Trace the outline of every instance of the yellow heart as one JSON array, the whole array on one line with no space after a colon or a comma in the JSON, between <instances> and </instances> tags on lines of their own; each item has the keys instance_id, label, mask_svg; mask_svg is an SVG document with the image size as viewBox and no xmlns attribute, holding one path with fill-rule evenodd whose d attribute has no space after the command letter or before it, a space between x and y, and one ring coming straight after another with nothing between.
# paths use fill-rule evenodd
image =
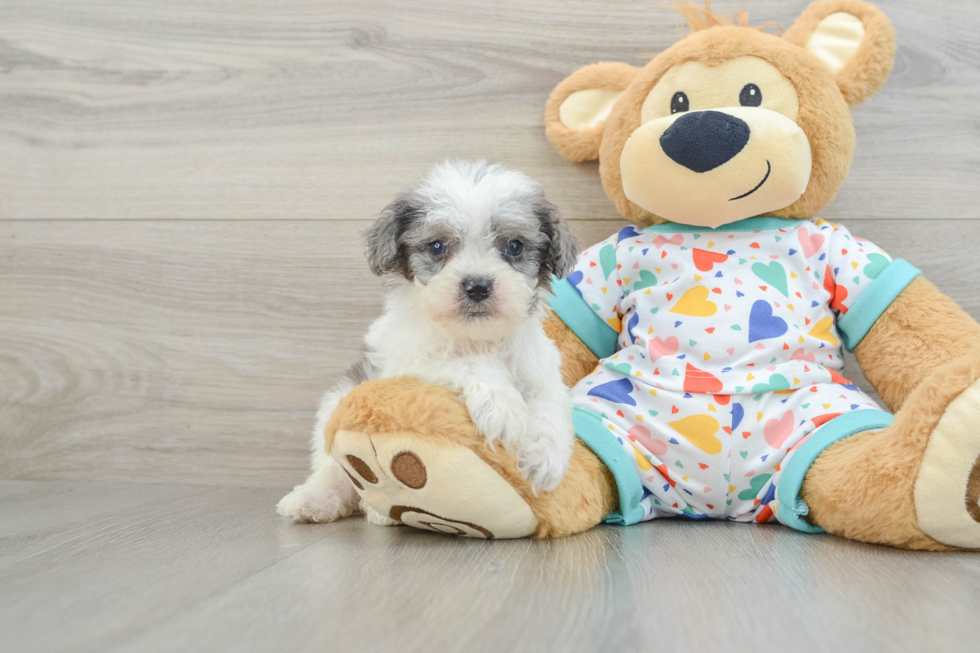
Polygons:
<instances>
[{"instance_id":1,"label":"yellow heart","mask_svg":"<svg viewBox=\"0 0 980 653\"><path fill-rule=\"evenodd\" d=\"M723 443L713 435L721 428L719 422L713 417L706 415L693 415L674 422L668 423L672 428L701 450L709 454L716 454L721 452Z\"/></svg>"},{"instance_id":2,"label":"yellow heart","mask_svg":"<svg viewBox=\"0 0 980 653\"><path fill-rule=\"evenodd\" d=\"M629 284L630 280L630 278L624 278L623 281L624 284L627 285Z\"/></svg>"},{"instance_id":3,"label":"yellow heart","mask_svg":"<svg viewBox=\"0 0 980 653\"><path fill-rule=\"evenodd\" d=\"M709 403L708 406L709 413L710 412L716 412L716 408L713 406L714 405Z\"/></svg>"},{"instance_id":4,"label":"yellow heart","mask_svg":"<svg viewBox=\"0 0 980 653\"><path fill-rule=\"evenodd\" d=\"M717 305L707 300L710 290L705 286L696 286L686 291L670 310L670 312L689 316L706 317L713 316L717 311Z\"/></svg>"},{"instance_id":5,"label":"yellow heart","mask_svg":"<svg viewBox=\"0 0 980 653\"><path fill-rule=\"evenodd\" d=\"M795 310L792 304L787 304L788 308L792 311L796 311Z\"/></svg>"},{"instance_id":6,"label":"yellow heart","mask_svg":"<svg viewBox=\"0 0 980 653\"><path fill-rule=\"evenodd\" d=\"M641 415L637 415L636 418L636 420L642 422L643 420L643 416Z\"/></svg>"},{"instance_id":7,"label":"yellow heart","mask_svg":"<svg viewBox=\"0 0 980 653\"><path fill-rule=\"evenodd\" d=\"M829 408L831 404L826 404L827 403L823 404L823 406L824 409L828 409Z\"/></svg>"},{"instance_id":8,"label":"yellow heart","mask_svg":"<svg viewBox=\"0 0 980 653\"><path fill-rule=\"evenodd\" d=\"M602 287L601 290L602 293L605 294L607 293L607 289L606 287Z\"/></svg>"},{"instance_id":9,"label":"yellow heart","mask_svg":"<svg viewBox=\"0 0 980 653\"><path fill-rule=\"evenodd\" d=\"M750 373L749 373L746 378L747 381L750 381L755 379L754 375Z\"/></svg>"},{"instance_id":10,"label":"yellow heart","mask_svg":"<svg viewBox=\"0 0 980 653\"><path fill-rule=\"evenodd\" d=\"M858 262L856 261L852 261L851 264L853 269L857 269L858 267Z\"/></svg>"},{"instance_id":11,"label":"yellow heart","mask_svg":"<svg viewBox=\"0 0 980 653\"><path fill-rule=\"evenodd\" d=\"M829 331L833 325L833 320L829 316L821 319L817 322L813 329L810 330L809 335L830 343L836 347L839 343L838 339Z\"/></svg>"},{"instance_id":12,"label":"yellow heart","mask_svg":"<svg viewBox=\"0 0 980 653\"><path fill-rule=\"evenodd\" d=\"M710 354L706 352L704 355L703 360L707 361L708 360L711 358Z\"/></svg>"},{"instance_id":13,"label":"yellow heart","mask_svg":"<svg viewBox=\"0 0 980 653\"><path fill-rule=\"evenodd\" d=\"M613 318L609 318L605 321L618 333L622 333L622 325L621 320L617 317Z\"/></svg>"},{"instance_id":14,"label":"yellow heart","mask_svg":"<svg viewBox=\"0 0 980 653\"><path fill-rule=\"evenodd\" d=\"M700 275L696 274L694 275L695 281L701 281L702 279L702 277Z\"/></svg>"},{"instance_id":15,"label":"yellow heart","mask_svg":"<svg viewBox=\"0 0 980 653\"><path fill-rule=\"evenodd\" d=\"M652 293L651 288L650 290L649 288L644 291L644 294L651 295Z\"/></svg>"},{"instance_id":16,"label":"yellow heart","mask_svg":"<svg viewBox=\"0 0 980 653\"><path fill-rule=\"evenodd\" d=\"M793 279L794 279L798 278L798 274L797 276L796 273L791 271L790 273L790 277Z\"/></svg>"},{"instance_id":17,"label":"yellow heart","mask_svg":"<svg viewBox=\"0 0 980 653\"><path fill-rule=\"evenodd\" d=\"M631 446L633 447L636 457L637 464L642 471L647 471L652 470L653 466L639 451L631 442Z\"/></svg>"}]
</instances>

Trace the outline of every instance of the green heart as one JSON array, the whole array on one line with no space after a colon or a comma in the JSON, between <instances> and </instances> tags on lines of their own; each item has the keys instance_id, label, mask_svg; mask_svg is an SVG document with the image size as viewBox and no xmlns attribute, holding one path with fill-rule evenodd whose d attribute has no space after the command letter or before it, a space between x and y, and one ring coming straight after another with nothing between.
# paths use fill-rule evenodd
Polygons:
<instances>
[{"instance_id":1,"label":"green heart","mask_svg":"<svg viewBox=\"0 0 980 653\"><path fill-rule=\"evenodd\" d=\"M737 331L741 331L741 329L740 325L735 324L737 325L732 325L730 328L733 330Z\"/></svg>"},{"instance_id":2,"label":"green heart","mask_svg":"<svg viewBox=\"0 0 980 653\"><path fill-rule=\"evenodd\" d=\"M775 261L771 261L768 265L760 262L754 263L751 268L752 272L758 277L781 292L784 296L788 297L787 277L784 269L782 265Z\"/></svg>"},{"instance_id":3,"label":"green heart","mask_svg":"<svg viewBox=\"0 0 980 653\"><path fill-rule=\"evenodd\" d=\"M601 266L604 274L604 278L608 280L610 275L617 269L616 252L616 247L612 244L608 244L600 250L599 257Z\"/></svg>"},{"instance_id":4,"label":"green heart","mask_svg":"<svg viewBox=\"0 0 980 653\"><path fill-rule=\"evenodd\" d=\"M639 270L638 280L633 284L634 291L638 291L645 288L656 286L657 282L656 276L648 270L644 269Z\"/></svg>"},{"instance_id":5,"label":"green heart","mask_svg":"<svg viewBox=\"0 0 980 653\"><path fill-rule=\"evenodd\" d=\"M754 499L762 490L771 477L771 474L761 474L750 479L750 488L742 491L737 497L741 500L746 501Z\"/></svg>"},{"instance_id":6,"label":"green heart","mask_svg":"<svg viewBox=\"0 0 980 653\"><path fill-rule=\"evenodd\" d=\"M748 452L746 451L742 451L741 450L740 455L743 459L746 459L748 454Z\"/></svg>"},{"instance_id":7,"label":"green heart","mask_svg":"<svg viewBox=\"0 0 980 653\"><path fill-rule=\"evenodd\" d=\"M768 383L763 383L755 384L752 388L752 392L755 393L771 392L790 389L790 382L782 375L777 373L771 376Z\"/></svg>"},{"instance_id":8,"label":"green heart","mask_svg":"<svg viewBox=\"0 0 980 653\"><path fill-rule=\"evenodd\" d=\"M615 371L627 376L631 376L631 365L624 363L615 364L608 361L605 365L608 369Z\"/></svg>"}]
</instances>

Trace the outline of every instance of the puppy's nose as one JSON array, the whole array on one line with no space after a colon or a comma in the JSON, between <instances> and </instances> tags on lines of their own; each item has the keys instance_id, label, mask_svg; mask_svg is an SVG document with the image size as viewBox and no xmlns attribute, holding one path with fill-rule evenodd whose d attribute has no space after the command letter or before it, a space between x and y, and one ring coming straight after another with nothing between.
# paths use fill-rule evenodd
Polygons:
<instances>
[{"instance_id":1,"label":"puppy's nose","mask_svg":"<svg viewBox=\"0 0 980 653\"><path fill-rule=\"evenodd\" d=\"M486 300L491 294L493 285L491 279L479 278L470 278L463 280L462 285L465 292L470 299L475 302L480 302Z\"/></svg>"},{"instance_id":2,"label":"puppy's nose","mask_svg":"<svg viewBox=\"0 0 980 653\"><path fill-rule=\"evenodd\" d=\"M717 168L732 159L744 148L750 137L750 129L747 123L732 115L717 111L697 111L688 113L677 119L663 134L660 138L661 147L667 156L677 163L695 172L702 173Z\"/></svg>"}]
</instances>

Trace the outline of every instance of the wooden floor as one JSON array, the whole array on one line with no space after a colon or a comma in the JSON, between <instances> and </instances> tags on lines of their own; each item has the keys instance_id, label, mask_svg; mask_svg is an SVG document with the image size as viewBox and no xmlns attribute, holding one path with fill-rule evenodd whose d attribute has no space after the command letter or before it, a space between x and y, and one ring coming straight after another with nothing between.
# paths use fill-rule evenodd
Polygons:
<instances>
[{"instance_id":1,"label":"wooden floor","mask_svg":"<svg viewBox=\"0 0 980 653\"><path fill-rule=\"evenodd\" d=\"M980 557L965 555L915 555L768 528L676 523L600 529L566 541L474 543L353 522L298 527L281 522L271 506L305 472L307 440L318 396L354 358L361 335L379 308L380 286L363 261L359 235L393 195L442 157L488 158L516 166L541 181L586 245L622 226L600 187L595 164L566 164L543 138L542 107L552 87L578 66L606 59L640 64L684 34L679 16L651 0L432 1L428 0L0 0L0 640L3 651L222 650L724 650L765 646L798 649L975 650L980 636ZM848 183L824 215L911 262L980 319L980 204L976 200L980 166L980 3L879 0L897 28L899 47L892 80L854 115L859 147ZM748 10L751 21L791 24L806 0L714 0L720 13ZM847 373L870 391L855 368Z\"/></svg>"}]
</instances>

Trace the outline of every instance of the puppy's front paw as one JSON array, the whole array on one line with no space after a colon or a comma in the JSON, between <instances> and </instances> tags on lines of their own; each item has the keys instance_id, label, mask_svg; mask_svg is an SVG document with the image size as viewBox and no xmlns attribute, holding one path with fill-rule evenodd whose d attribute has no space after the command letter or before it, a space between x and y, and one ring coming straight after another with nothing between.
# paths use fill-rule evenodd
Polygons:
<instances>
[{"instance_id":1,"label":"puppy's front paw","mask_svg":"<svg viewBox=\"0 0 980 653\"><path fill-rule=\"evenodd\" d=\"M368 522L376 525L385 526L392 526L399 525L399 522L392 519L379 512L367 504L362 501L361 504L361 508L365 514Z\"/></svg>"},{"instance_id":2,"label":"puppy's front paw","mask_svg":"<svg viewBox=\"0 0 980 653\"><path fill-rule=\"evenodd\" d=\"M345 497L331 488L312 484L305 484L299 486L280 500L276 507L278 513L297 522L331 522L350 515L354 510L354 506L349 503Z\"/></svg>"},{"instance_id":3,"label":"puppy's front paw","mask_svg":"<svg viewBox=\"0 0 980 653\"><path fill-rule=\"evenodd\" d=\"M464 400L473 422L477 429L485 438L489 446L499 443L507 449L514 450L516 444L524 438L528 425L527 406L523 398L517 390L511 387L494 387L479 383L464 392Z\"/></svg>"},{"instance_id":4,"label":"puppy's front paw","mask_svg":"<svg viewBox=\"0 0 980 653\"><path fill-rule=\"evenodd\" d=\"M518 470L530 481L532 491L536 496L541 492L550 492L558 487L568 470L571 451L571 447L565 442L547 438L539 438L522 446L518 454Z\"/></svg>"}]
</instances>

